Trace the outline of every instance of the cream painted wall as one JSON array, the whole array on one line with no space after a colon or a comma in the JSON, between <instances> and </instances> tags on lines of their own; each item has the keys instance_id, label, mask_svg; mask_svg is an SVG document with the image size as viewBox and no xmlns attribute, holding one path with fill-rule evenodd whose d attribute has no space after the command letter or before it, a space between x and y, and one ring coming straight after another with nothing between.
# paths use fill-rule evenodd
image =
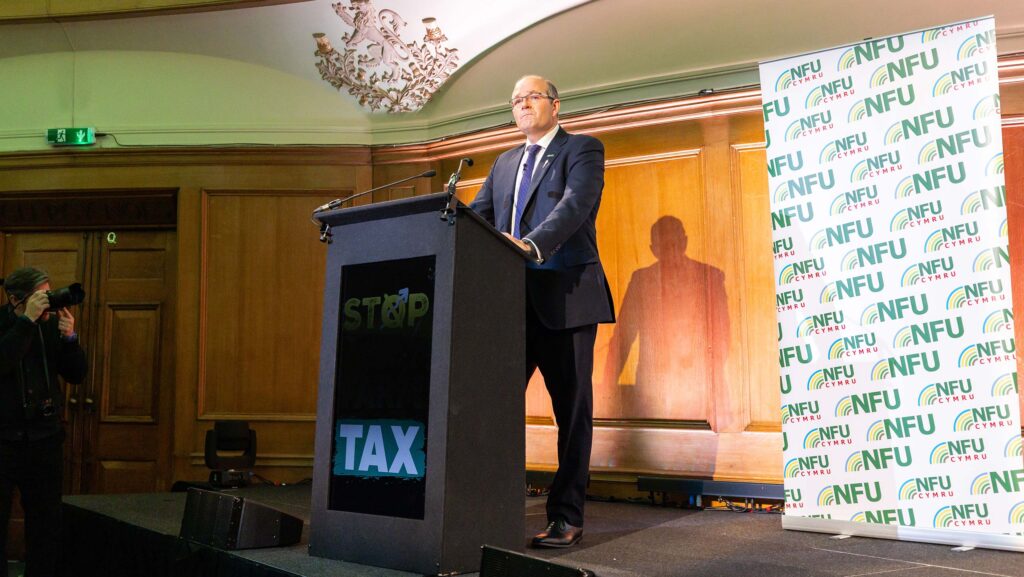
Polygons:
<instances>
[{"instance_id":1,"label":"cream painted wall","mask_svg":"<svg viewBox=\"0 0 1024 577\"><path fill-rule=\"evenodd\" d=\"M561 88L564 114L662 98L676 98L707 89L717 90L758 85L756 61L991 14L996 15L1000 54L1024 52L1024 3L1019 0L982 0L934 3L929 0L864 0L856 3L767 0L592 0L497 41L497 45L462 66L418 113L391 115L364 111L353 98L315 77L312 30L326 29L322 20L287 19L310 4L170 16L0 25L0 127L0 151L47 149L41 131L69 120L115 133L122 144L161 145L203 145L231 143L377 145L423 142L511 123L507 101L513 80L527 72L549 75ZM93 7L135 2L156 5L174 0L83 0ZM74 88L67 87L67 59L75 63ZM32 4L31 0L0 0L6 7ZM53 0L54 4L68 5L71 0Z\"/></svg>"},{"instance_id":2,"label":"cream painted wall","mask_svg":"<svg viewBox=\"0 0 1024 577\"><path fill-rule=\"evenodd\" d=\"M145 145L270 143L274 144L369 143L369 120L341 102L329 86L316 84L275 70L224 59L178 53L97 51L74 53L56 53L0 59L0 78L18 78L0 93L0 152L45 148L44 132L47 127L72 126L91 126L102 132L113 132L122 145ZM117 146L111 139L100 139L99 146Z\"/></svg>"}]
</instances>

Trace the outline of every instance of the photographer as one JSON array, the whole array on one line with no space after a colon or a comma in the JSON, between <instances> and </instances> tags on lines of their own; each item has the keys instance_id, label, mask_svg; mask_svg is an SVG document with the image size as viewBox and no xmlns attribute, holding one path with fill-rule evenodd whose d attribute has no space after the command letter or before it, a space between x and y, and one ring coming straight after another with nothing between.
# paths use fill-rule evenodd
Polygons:
<instances>
[{"instance_id":1,"label":"photographer","mask_svg":"<svg viewBox=\"0 0 1024 577\"><path fill-rule=\"evenodd\" d=\"M26 560L26 576L33 577L55 574L61 536L61 505L64 433L60 417L64 396L58 381L58 374L70 383L79 383L86 377L87 361L74 330L75 319L66 308L50 311L49 279L45 272L26 266L11 273L2 284L9 303L0 310L0 546L0 571L7 571L6 543L13 489L18 487L25 516Z\"/></svg>"}]
</instances>

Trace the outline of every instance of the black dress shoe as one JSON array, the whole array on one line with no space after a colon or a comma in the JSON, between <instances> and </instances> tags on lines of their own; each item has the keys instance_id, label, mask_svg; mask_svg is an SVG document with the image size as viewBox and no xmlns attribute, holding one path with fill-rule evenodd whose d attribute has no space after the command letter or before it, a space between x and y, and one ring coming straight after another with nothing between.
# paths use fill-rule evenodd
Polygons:
<instances>
[{"instance_id":1,"label":"black dress shoe","mask_svg":"<svg viewBox=\"0 0 1024 577\"><path fill-rule=\"evenodd\" d=\"M534 537L531 543L533 547L544 548L565 548L573 546L581 539L583 532L582 527L577 527L569 524L565 521L560 519L555 521L550 522L546 529Z\"/></svg>"}]
</instances>

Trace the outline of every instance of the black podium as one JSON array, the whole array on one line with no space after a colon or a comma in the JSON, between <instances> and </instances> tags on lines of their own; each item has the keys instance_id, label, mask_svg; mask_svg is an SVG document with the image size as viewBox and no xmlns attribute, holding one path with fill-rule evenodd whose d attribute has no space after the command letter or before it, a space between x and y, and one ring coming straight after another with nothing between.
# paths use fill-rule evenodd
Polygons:
<instances>
[{"instance_id":1,"label":"black podium","mask_svg":"<svg viewBox=\"0 0 1024 577\"><path fill-rule=\"evenodd\" d=\"M328 251L320 363L310 541L311 555L427 574L477 571L482 544L520 550L524 540L524 261L516 247L465 206L459 205L451 219L441 217L448 197L444 193L323 213L318 218L332 227L333 241Z\"/></svg>"}]
</instances>

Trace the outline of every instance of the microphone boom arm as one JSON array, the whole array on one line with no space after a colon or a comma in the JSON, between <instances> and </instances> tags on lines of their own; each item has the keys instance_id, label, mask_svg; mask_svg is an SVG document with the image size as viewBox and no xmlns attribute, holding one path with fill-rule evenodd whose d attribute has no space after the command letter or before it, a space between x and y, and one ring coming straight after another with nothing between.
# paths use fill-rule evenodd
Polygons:
<instances>
[{"instance_id":1,"label":"microphone boom arm","mask_svg":"<svg viewBox=\"0 0 1024 577\"><path fill-rule=\"evenodd\" d=\"M346 197L333 200L314 209L311 216L311 221L320 227L320 241L329 244L332 242L332 235L330 231L330 225L320 220L317 215L323 212L336 209L340 207L345 203L378 191L419 178L428 178L436 175L436 170L428 170L428 171L363 191Z\"/></svg>"}]
</instances>

